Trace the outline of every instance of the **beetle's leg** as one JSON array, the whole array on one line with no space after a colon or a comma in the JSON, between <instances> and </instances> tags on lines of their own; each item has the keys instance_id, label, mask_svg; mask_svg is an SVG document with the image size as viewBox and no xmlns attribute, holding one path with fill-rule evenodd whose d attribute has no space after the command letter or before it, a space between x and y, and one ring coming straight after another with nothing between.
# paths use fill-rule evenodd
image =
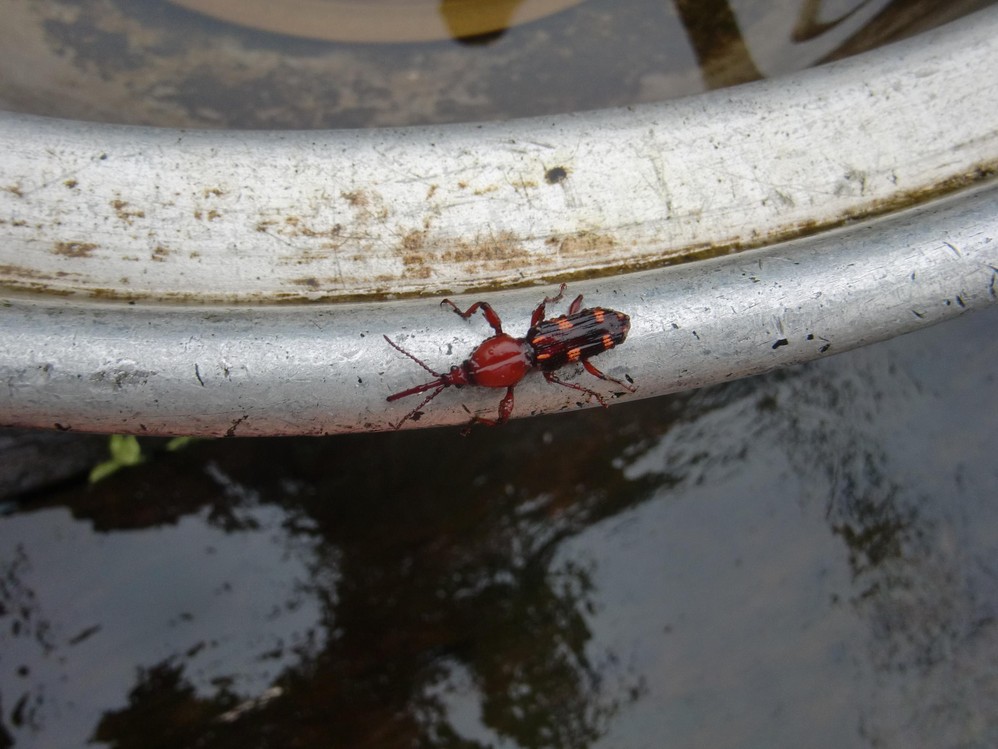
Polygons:
<instances>
[{"instance_id":1,"label":"beetle's leg","mask_svg":"<svg viewBox=\"0 0 998 749\"><path fill-rule=\"evenodd\" d=\"M452 308L454 312L466 320L477 311L481 310L485 318L497 335L502 335L501 318L487 302L481 301L475 303L463 312L449 299L445 299L441 301L441 306L448 305Z\"/></svg>"},{"instance_id":2,"label":"beetle's leg","mask_svg":"<svg viewBox=\"0 0 998 749\"><path fill-rule=\"evenodd\" d=\"M571 315L581 310L582 306L583 299L583 295L580 294L571 304L568 310L568 314Z\"/></svg>"},{"instance_id":3,"label":"beetle's leg","mask_svg":"<svg viewBox=\"0 0 998 749\"><path fill-rule=\"evenodd\" d=\"M555 303L561 300L564 294L567 285L562 283L556 296L552 297L545 297L539 305L534 310L531 318L530 327L533 327L543 320L545 315L546 305Z\"/></svg>"},{"instance_id":4,"label":"beetle's leg","mask_svg":"<svg viewBox=\"0 0 998 749\"><path fill-rule=\"evenodd\" d=\"M500 402L498 412L498 418L495 424L501 424L508 421L512 413L514 405L514 386L509 386L507 390L506 394Z\"/></svg>"},{"instance_id":5,"label":"beetle's leg","mask_svg":"<svg viewBox=\"0 0 998 749\"><path fill-rule=\"evenodd\" d=\"M510 386L500 403L498 409L498 418L492 419L473 415L469 427L464 430L463 434L467 434L470 430L470 425L479 423L488 426L496 426L506 423L509 419L512 413L514 405L514 390L515 386Z\"/></svg>"},{"instance_id":6,"label":"beetle's leg","mask_svg":"<svg viewBox=\"0 0 998 749\"><path fill-rule=\"evenodd\" d=\"M545 297L535 309L532 314L530 325L532 327L536 326L540 321L544 319L547 304L552 304L561 300L564 294L567 284L563 283L559 286L559 291L554 297Z\"/></svg>"},{"instance_id":7,"label":"beetle's leg","mask_svg":"<svg viewBox=\"0 0 998 749\"><path fill-rule=\"evenodd\" d=\"M636 387L619 379L609 376L599 370L593 365L591 363L589 359L584 359L582 363L587 372L600 379L617 384L629 392L636 392Z\"/></svg>"},{"instance_id":8,"label":"beetle's leg","mask_svg":"<svg viewBox=\"0 0 998 749\"><path fill-rule=\"evenodd\" d=\"M556 384L582 392L591 398L595 398L602 407L606 408L607 404L603 396L595 391L575 383L567 382L560 379L552 372L544 372L545 379L550 383Z\"/></svg>"}]
</instances>

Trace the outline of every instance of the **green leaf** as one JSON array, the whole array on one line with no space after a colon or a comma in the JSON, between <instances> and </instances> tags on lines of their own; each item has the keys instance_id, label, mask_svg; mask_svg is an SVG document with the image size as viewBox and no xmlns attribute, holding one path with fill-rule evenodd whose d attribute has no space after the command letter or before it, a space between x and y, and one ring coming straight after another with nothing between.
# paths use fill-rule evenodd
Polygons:
<instances>
[{"instance_id":1,"label":"green leaf","mask_svg":"<svg viewBox=\"0 0 998 749\"><path fill-rule=\"evenodd\" d=\"M188 436L180 436L172 438L168 441L165 447L166 451L176 451L186 447L193 442L197 441L199 438Z\"/></svg>"},{"instance_id":2,"label":"green leaf","mask_svg":"<svg viewBox=\"0 0 998 749\"><path fill-rule=\"evenodd\" d=\"M124 466L131 466L136 465L142 461L142 451L137 438L131 435L112 435L110 438L110 451L112 460L117 462Z\"/></svg>"},{"instance_id":3,"label":"green leaf","mask_svg":"<svg viewBox=\"0 0 998 749\"><path fill-rule=\"evenodd\" d=\"M124 466L120 463L113 460L109 460L95 465L91 470L89 476L89 482L93 484L107 477Z\"/></svg>"},{"instance_id":4,"label":"green leaf","mask_svg":"<svg viewBox=\"0 0 998 749\"><path fill-rule=\"evenodd\" d=\"M129 435L111 435L109 439L109 451L111 456L110 460L102 462L94 466L89 475L89 480L91 484L101 480L114 473L122 468L137 465L143 461L142 449L136 437Z\"/></svg>"}]
</instances>

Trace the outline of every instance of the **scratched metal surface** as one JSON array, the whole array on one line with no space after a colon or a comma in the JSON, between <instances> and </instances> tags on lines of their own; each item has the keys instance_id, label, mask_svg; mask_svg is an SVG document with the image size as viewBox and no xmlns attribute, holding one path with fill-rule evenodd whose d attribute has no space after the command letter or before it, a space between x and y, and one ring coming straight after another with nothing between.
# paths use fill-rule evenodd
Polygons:
<instances>
[{"instance_id":1,"label":"scratched metal surface","mask_svg":"<svg viewBox=\"0 0 998 749\"><path fill-rule=\"evenodd\" d=\"M12 296L4 299L0 332L0 424L120 432L220 435L317 434L387 429L419 402L409 399L386 405L385 396L428 379L427 373L384 343L385 333L438 370L457 362L491 331L480 317L467 323L432 300L270 307L164 307L109 304L84 306L65 300L42 302ZM842 352L996 303L998 265L998 187L992 185L868 223L769 248L597 282L573 284L570 293L585 293L588 302L630 313L632 326L627 342L595 360L611 376L631 375L641 398L717 382ZM450 424L468 420L464 408L492 417L501 392L474 388L441 394L416 425ZM515 416L575 408L578 394L532 376L517 389ZM509 291L496 304L508 332L523 334L532 308L547 288ZM593 380L604 393L614 389Z\"/></svg>"},{"instance_id":2,"label":"scratched metal surface","mask_svg":"<svg viewBox=\"0 0 998 749\"><path fill-rule=\"evenodd\" d=\"M759 372L880 340L996 302L998 190L990 179L998 154L997 9L991 9L901 44L810 72L653 106L499 124L394 130L281 133L193 132L107 126L7 115L0 121L0 424L109 432L207 434L318 434L391 428L415 403L385 404L384 396L423 381L425 373L382 341L385 333L438 369L460 361L489 331L480 320L465 323L436 305L441 295L463 289L539 284L487 294L513 333L524 332L531 308L563 278L590 301L632 315L629 341L596 361L609 375L634 377L640 398ZM467 390L440 396L417 425L460 423L471 411L493 416L498 394ZM517 390L516 416L575 408L575 393L532 377ZM736 250L721 257L661 268L669 259Z\"/></svg>"},{"instance_id":3,"label":"scratched metal surface","mask_svg":"<svg viewBox=\"0 0 998 749\"><path fill-rule=\"evenodd\" d=\"M998 165L998 76L998 8L990 8L924 35L819 69L655 105L500 123L354 131L206 132L99 125L5 114L0 125L0 287L91 298L209 303L337 301L501 288L550 280L600 276L658 266L670 260L759 246L909 205L981 179Z\"/></svg>"}]
</instances>

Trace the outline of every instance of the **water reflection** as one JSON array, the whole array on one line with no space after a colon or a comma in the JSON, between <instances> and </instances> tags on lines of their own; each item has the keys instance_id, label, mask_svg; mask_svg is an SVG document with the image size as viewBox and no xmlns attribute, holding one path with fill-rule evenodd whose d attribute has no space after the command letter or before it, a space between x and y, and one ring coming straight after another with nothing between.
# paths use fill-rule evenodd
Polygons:
<instances>
[{"instance_id":1,"label":"water reflection","mask_svg":"<svg viewBox=\"0 0 998 749\"><path fill-rule=\"evenodd\" d=\"M0 520L0 726L18 746L79 745L89 738L110 746L395 746L640 747L652 736L673 746L990 746L998 734L992 707L998 695L998 509L994 499L997 422L979 406L998 365L991 312L792 371L665 399L516 423L461 439L453 430L326 439L204 442L117 474L93 488L58 491Z\"/></svg>"},{"instance_id":2,"label":"water reflection","mask_svg":"<svg viewBox=\"0 0 998 749\"><path fill-rule=\"evenodd\" d=\"M994 0L840 0L834 2L811 0L616 0L609 2L554 0L396 0L387 3L350 0L171 0L0 0L0 43L12 73L0 78L0 108L78 119L164 126L245 129L351 128L496 120L629 105L673 98L794 71L873 48L993 4Z\"/></svg>"}]
</instances>

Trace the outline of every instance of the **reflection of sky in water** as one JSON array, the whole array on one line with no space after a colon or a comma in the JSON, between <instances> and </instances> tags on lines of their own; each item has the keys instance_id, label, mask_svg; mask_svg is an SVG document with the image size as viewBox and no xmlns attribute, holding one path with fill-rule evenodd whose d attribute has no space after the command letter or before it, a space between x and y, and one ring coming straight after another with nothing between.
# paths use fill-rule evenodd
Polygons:
<instances>
[{"instance_id":1,"label":"reflection of sky in water","mask_svg":"<svg viewBox=\"0 0 998 749\"><path fill-rule=\"evenodd\" d=\"M865 26L890 4L891 0L781 0L760 3L755 0L734 0L730 5L754 62L764 76L775 76L812 66L834 52L846 41Z\"/></svg>"},{"instance_id":2,"label":"reflection of sky in water","mask_svg":"<svg viewBox=\"0 0 998 749\"><path fill-rule=\"evenodd\" d=\"M994 746L998 736L998 510L997 415L993 402L998 350L993 338L995 311L754 382L752 390L670 430L657 444L629 463L628 477L697 466L678 487L661 490L657 499L603 523L562 547L562 554L592 557L601 607L591 621L594 642L615 651L645 677L649 695L613 726L600 746L655 746L636 737L668 735L673 746L851 746Z\"/></svg>"},{"instance_id":3,"label":"reflection of sky in water","mask_svg":"<svg viewBox=\"0 0 998 749\"><path fill-rule=\"evenodd\" d=\"M181 519L174 525L138 531L94 533L89 522L76 521L62 508L5 518L0 525L0 546L5 569L12 559L23 590L32 590L30 624L13 638L8 627L0 635L0 690L5 714L27 693L27 715L38 697L43 701L38 714L43 731L19 733L17 746L82 746L92 734L96 715L123 704L138 670L175 660L201 696L213 695L222 687L244 698L257 697L285 669L301 660L295 649L322 648L325 632L317 628L317 602L299 591L308 573L282 526L286 513L281 507L259 506L240 511L246 529L231 533L210 524L207 509ZM25 677L16 673L23 664L30 670ZM56 729L56 740L45 729Z\"/></svg>"},{"instance_id":4,"label":"reflection of sky in water","mask_svg":"<svg viewBox=\"0 0 998 749\"><path fill-rule=\"evenodd\" d=\"M778 735L778 746L845 747L855 738L855 704L844 721L843 706L849 705L854 676L849 657L863 626L849 611L828 605L832 597L849 586L844 550L829 533L821 512L805 512L790 498L801 490L780 448L764 445L750 466L719 481L694 486L672 501L653 501L597 527L562 550L567 554L580 553L599 560L593 582L603 594L599 611L591 623L595 641L617 653L623 663L643 676L649 697L630 708L618 732L612 729L599 746L657 746L652 737L668 733L671 746L769 746Z\"/></svg>"},{"instance_id":5,"label":"reflection of sky in water","mask_svg":"<svg viewBox=\"0 0 998 749\"><path fill-rule=\"evenodd\" d=\"M723 0L607 0L583 2L546 18L472 40L392 45L335 44L240 26L252 20L240 0L226 1L228 24L163 0L75 0L0 0L0 49L11 62L0 80L0 102L4 109L77 119L184 127L251 129L347 128L483 121L623 106L678 97L792 71L841 55L849 55L984 6L989 0ZM295 13L309 3L286 3L283 17L307 35L320 27ZM399 25L391 7L406 4L400 0L382 9ZM373 0L361 15L374 21ZM439 2L421 6L435 17ZM194 0L183 4L215 12Z\"/></svg>"},{"instance_id":6,"label":"reflection of sky in water","mask_svg":"<svg viewBox=\"0 0 998 749\"><path fill-rule=\"evenodd\" d=\"M994 459L998 428L993 396L998 367L997 309L881 344L778 373L690 394L553 418L520 421L461 440L453 430L307 441L224 441L196 444L170 464L164 457L65 500L82 522L61 507L13 513L0 523L0 715L22 746L80 745L101 721L107 736L171 698L203 715L193 735L211 732L218 746L245 746L245 736L318 725L321 740L345 732L357 747L436 746L548 747L998 746L998 464ZM154 506L141 477L158 469L184 482L183 467L202 484L169 523L147 518ZM166 681L140 679L163 663L180 670L194 692L189 701ZM226 722L237 704L271 696ZM137 684L151 699L136 703Z\"/></svg>"},{"instance_id":7,"label":"reflection of sky in water","mask_svg":"<svg viewBox=\"0 0 998 749\"><path fill-rule=\"evenodd\" d=\"M622 747L693 747L995 746L998 728L994 706L998 691L998 465L994 459L998 420L989 402L998 366L995 343L990 338L995 311L754 382L737 397L724 398L709 390L693 397L692 417L675 424L661 439L619 462L630 481L651 474L681 476L680 483L660 488L655 499L594 525L562 545L554 565L589 563L597 605L587 621L592 635L588 652L595 662L613 652L615 664L602 675L640 684L643 695L613 721L595 747ZM464 669L454 666L448 685L452 724L466 739L508 747L480 723L481 701ZM882 551L855 538L864 531L875 536L885 525L897 531L896 548ZM696 400L718 403L698 411Z\"/></svg>"}]
</instances>

